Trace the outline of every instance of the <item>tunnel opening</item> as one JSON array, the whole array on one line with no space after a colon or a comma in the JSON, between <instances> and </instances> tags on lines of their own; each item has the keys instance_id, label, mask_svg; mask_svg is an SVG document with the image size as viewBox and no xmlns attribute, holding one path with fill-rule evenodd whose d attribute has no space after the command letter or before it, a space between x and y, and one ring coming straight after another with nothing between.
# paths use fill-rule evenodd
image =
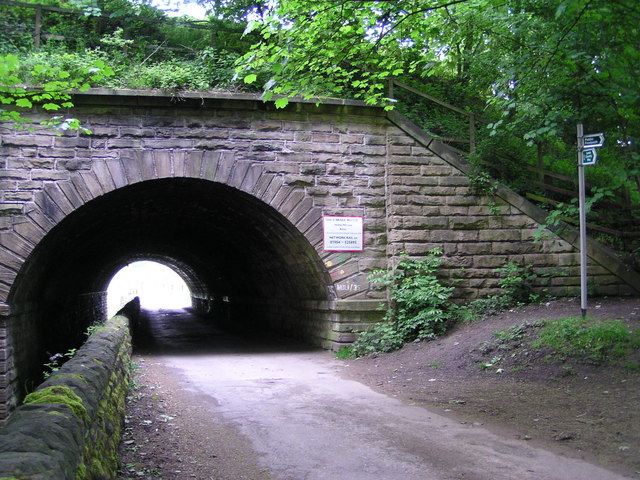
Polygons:
<instances>
[{"instance_id":1,"label":"tunnel opening","mask_svg":"<svg viewBox=\"0 0 640 480\"><path fill-rule=\"evenodd\" d=\"M184 279L174 270L161 261L140 260L132 262L118 271L109 282L107 289L107 316L110 317L117 313L125 304L135 297L139 297L141 308L150 310L173 309L184 309L192 306L190 289Z\"/></svg>"},{"instance_id":2,"label":"tunnel opening","mask_svg":"<svg viewBox=\"0 0 640 480\"><path fill-rule=\"evenodd\" d=\"M192 311L217 320L231 328L255 333L268 332L301 340L307 344L320 345L330 327L326 305L330 297L331 279L315 248L295 226L273 207L246 193L223 184L201 179L169 178L145 181L122 187L89 201L68 215L49 231L33 250L19 271L9 296L11 311L8 328L14 355L14 389L20 398L41 375L42 366L50 354L66 351L83 343L86 329L93 323L107 318L107 289L113 276L129 263L142 260L155 261L170 267L184 280L190 292Z\"/></svg>"}]
</instances>

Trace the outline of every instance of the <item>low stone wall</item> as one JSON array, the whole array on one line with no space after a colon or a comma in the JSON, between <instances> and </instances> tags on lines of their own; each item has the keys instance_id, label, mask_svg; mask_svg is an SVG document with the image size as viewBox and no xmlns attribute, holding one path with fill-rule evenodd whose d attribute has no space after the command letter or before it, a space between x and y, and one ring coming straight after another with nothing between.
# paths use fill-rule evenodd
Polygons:
<instances>
[{"instance_id":1,"label":"low stone wall","mask_svg":"<svg viewBox=\"0 0 640 480\"><path fill-rule=\"evenodd\" d=\"M129 319L139 311L139 303L131 302L128 306L96 330L74 356L24 400L23 404L12 413L7 422L0 430L0 480L83 480L114 479L118 464L117 449L123 424L131 354L131 341L129 331Z\"/></svg>"}]
</instances>

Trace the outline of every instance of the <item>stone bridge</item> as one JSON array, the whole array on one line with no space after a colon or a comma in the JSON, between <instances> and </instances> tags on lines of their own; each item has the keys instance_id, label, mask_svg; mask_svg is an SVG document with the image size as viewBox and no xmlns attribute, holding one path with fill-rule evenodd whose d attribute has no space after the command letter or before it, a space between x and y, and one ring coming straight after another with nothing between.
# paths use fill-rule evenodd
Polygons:
<instances>
[{"instance_id":1,"label":"stone bridge","mask_svg":"<svg viewBox=\"0 0 640 480\"><path fill-rule=\"evenodd\" d=\"M420 257L436 246L444 252L443 279L456 287L456 298L469 299L497 293L497 268L509 261L531 266L540 274L538 286L555 295L576 295L580 285L575 233L533 242L533 235L545 213L502 186L494 198L475 193L465 173L469 170L461 158L396 113L350 101L294 102L281 111L251 95L168 95L155 92L97 91L75 95L72 115L81 119L91 134L73 132L58 136L38 123L47 116L34 110L32 131L5 126L0 133L0 387L2 414L33 388L49 355L79 344L88 325L106 316L106 289L112 276L131 261L146 259L162 263L177 271L189 286L195 310L223 318L230 325L295 337L330 349L352 340L354 331L379 318L378 307L386 293L371 289L366 276L372 269L389 267L402 252ZM639 277L594 243L590 244L590 284L595 294L620 295L639 291ZM356 222L356 229L346 234L357 246L344 248L328 236L337 216Z\"/></svg>"}]
</instances>

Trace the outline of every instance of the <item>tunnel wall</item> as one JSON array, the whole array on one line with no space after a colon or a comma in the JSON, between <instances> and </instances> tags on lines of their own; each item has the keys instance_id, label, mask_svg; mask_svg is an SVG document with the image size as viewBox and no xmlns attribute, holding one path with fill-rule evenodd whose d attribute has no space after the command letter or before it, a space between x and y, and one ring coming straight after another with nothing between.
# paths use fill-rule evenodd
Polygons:
<instances>
[{"instance_id":1,"label":"tunnel wall","mask_svg":"<svg viewBox=\"0 0 640 480\"><path fill-rule=\"evenodd\" d=\"M106 293L100 292L66 299L50 306L45 316L38 306L30 303L21 304L11 316L4 317L5 325L0 331L6 346L4 362L0 362L0 375L5 381L6 388L0 391L0 419L15 407L17 402L36 387L42 377L43 367L50 357L58 353L65 353L73 345L77 345L83 342L87 328L96 322L103 321L106 317ZM14 348L14 346L27 346L30 348ZM55 323L51 322L55 318Z\"/></svg>"},{"instance_id":2,"label":"tunnel wall","mask_svg":"<svg viewBox=\"0 0 640 480\"><path fill-rule=\"evenodd\" d=\"M118 450L123 425L131 355L131 341L128 328L128 318L124 316L115 316L94 332L82 348L78 350L75 356L54 373L32 393L25 398L24 404L18 407L0 429L0 477L39 480L58 480L115 479L118 466Z\"/></svg>"}]
</instances>

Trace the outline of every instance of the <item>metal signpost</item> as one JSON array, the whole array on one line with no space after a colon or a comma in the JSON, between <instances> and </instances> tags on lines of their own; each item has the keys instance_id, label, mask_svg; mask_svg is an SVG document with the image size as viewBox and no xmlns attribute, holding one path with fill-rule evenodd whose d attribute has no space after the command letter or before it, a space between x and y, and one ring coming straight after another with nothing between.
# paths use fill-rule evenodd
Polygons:
<instances>
[{"instance_id":1,"label":"metal signpost","mask_svg":"<svg viewBox=\"0 0 640 480\"><path fill-rule=\"evenodd\" d=\"M596 149L602 146L604 142L604 136L602 133L583 135L583 124L577 124L577 131L578 159L579 195L580 238L581 303L581 311L583 319L586 315L587 309L587 256L586 233L586 218L585 199L586 193L584 167L586 166L595 165L597 158L597 153Z\"/></svg>"}]
</instances>

